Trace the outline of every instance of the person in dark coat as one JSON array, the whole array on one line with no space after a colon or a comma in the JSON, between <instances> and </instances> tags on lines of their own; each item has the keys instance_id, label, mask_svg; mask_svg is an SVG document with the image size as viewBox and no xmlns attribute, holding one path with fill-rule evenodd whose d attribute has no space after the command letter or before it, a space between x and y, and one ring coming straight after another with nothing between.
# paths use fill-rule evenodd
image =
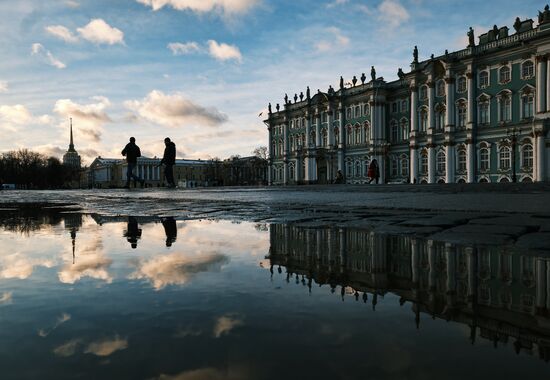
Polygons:
<instances>
[{"instance_id":1,"label":"person in dark coat","mask_svg":"<svg viewBox=\"0 0 550 380\"><path fill-rule=\"evenodd\" d=\"M175 165L176 153L176 147L174 143L168 137L164 139L165 144L165 148L163 157L160 164L165 166L165 172L164 170L166 180L168 187L175 187L173 172L173 166Z\"/></svg>"},{"instance_id":2,"label":"person in dark coat","mask_svg":"<svg viewBox=\"0 0 550 380\"><path fill-rule=\"evenodd\" d=\"M368 184L369 182L369 184L374 180L376 180L376 184L380 183L379 182L380 173L377 161L376 159L373 159L370 164L368 168L368 172L367 174L369 178Z\"/></svg>"},{"instance_id":3,"label":"person in dark coat","mask_svg":"<svg viewBox=\"0 0 550 380\"><path fill-rule=\"evenodd\" d=\"M138 176L136 176L133 172L137 164L137 158L142 156L141 155L140 147L135 144L135 138L131 137L129 142L122 151L121 154L126 157L127 164L127 180L125 188L130 188L130 180L134 178L134 185L135 181L139 181L142 187L143 187L145 183L144 179L142 179Z\"/></svg>"},{"instance_id":4,"label":"person in dark coat","mask_svg":"<svg viewBox=\"0 0 550 380\"><path fill-rule=\"evenodd\" d=\"M142 229L139 228L138 222L136 218L134 217L128 217L127 228L127 229L124 234L124 235L127 239L127 240L131 245L132 249L136 249L137 247L138 240L141 238L142 234Z\"/></svg>"},{"instance_id":5,"label":"person in dark coat","mask_svg":"<svg viewBox=\"0 0 550 380\"><path fill-rule=\"evenodd\" d=\"M176 241L177 237L177 227L175 219L173 217L169 217L162 220L162 224L164 228L166 236L166 247L171 247L174 242Z\"/></svg>"},{"instance_id":6,"label":"person in dark coat","mask_svg":"<svg viewBox=\"0 0 550 380\"><path fill-rule=\"evenodd\" d=\"M336 177L334 181L335 184L342 184L344 183L344 179L343 174L341 170L337 170Z\"/></svg>"}]
</instances>

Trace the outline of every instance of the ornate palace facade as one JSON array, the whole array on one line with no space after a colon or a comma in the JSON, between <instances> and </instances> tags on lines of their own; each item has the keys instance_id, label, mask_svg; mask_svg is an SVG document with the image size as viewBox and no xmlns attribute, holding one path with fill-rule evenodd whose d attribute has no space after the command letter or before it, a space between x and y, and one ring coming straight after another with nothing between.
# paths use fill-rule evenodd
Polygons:
<instances>
[{"instance_id":1,"label":"ornate palace facade","mask_svg":"<svg viewBox=\"0 0 550 380\"><path fill-rule=\"evenodd\" d=\"M416 47L410 72L398 71L398 80L389 82L377 77L373 67L370 82L363 73L359 81L355 76L348 86L341 77L339 89L329 88L327 92L295 95L293 103L286 95L284 105L269 109L268 125L270 157L269 184L331 183L341 169L346 183L357 184L366 183L368 165L373 158L379 162L381 183L463 183L486 182L538 182L550 179L550 22L550 10L548 6L539 15L538 26L533 28L534 20L516 20L512 34L507 27L496 27L481 36L476 46L472 29L469 33L469 47L420 62Z\"/></svg>"}]
</instances>

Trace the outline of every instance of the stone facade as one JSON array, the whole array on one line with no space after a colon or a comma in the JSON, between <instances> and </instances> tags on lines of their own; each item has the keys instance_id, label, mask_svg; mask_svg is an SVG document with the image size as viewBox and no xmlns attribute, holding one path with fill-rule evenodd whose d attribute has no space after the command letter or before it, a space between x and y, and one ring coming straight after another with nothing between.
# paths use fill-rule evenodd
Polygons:
<instances>
[{"instance_id":1,"label":"stone facade","mask_svg":"<svg viewBox=\"0 0 550 380\"><path fill-rule=\"evenodd\" d=\"M533 20L516 20L513 34L505 27L496 27L479 37L479 45L475 44L472 29L469 33L469 47L420 62L416 47L409 72L398 71L398 80L387 82L372 69L370 82L363 73L359 81L355 76L348 87L341 77L339 90L318 91L312 97L308 88L306 95L294 96L294 103L286 95L283 107L269 108L269 118L265 121L269 132L269 183L275 185L309 183L332 183L338 169L343 172L346 184L362 184L367 182L367 168L373 158L379 162L381 183L462 183L485 182L537 182L550 180L550 10L547 6L539 15L539 25L533 29Z\"/></svg>"}]
</instances>

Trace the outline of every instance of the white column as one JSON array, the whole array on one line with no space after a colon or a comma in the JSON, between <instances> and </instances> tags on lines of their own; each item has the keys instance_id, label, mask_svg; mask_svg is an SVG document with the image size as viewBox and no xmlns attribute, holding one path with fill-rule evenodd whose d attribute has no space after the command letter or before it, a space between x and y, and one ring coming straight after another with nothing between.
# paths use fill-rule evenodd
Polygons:
<instances>
[{"instance_id":1,"label":"white column","mask_svg":"<svg viewBox=\"0 0 550 380\"><path fill-rule=\"evenodd\" d=\"M473 142L470 140L467 145L467 182L470 183L474 183L475 181L475 168L474 164L475 160L475 151Z\"/></svg>"},{"instance_id":2,"label":"white column","mask_svg":"<svg viewBox=\"0 0 550 380\"><path fill-rule=\"evenodd\" d=\"M410 125L410 130L413 131L418 131L418 110L417 112L418 104L418 89L416 86L412 86L414 87L411 87L411 98L410 102L411 106Z\"/></svg>"},{"instance_id":3,"label":"white column","mask_svg":"<svg viewBox=\"0 0 550 380\"><path fill-rule=\"evenodd\" d=\"M411 184L415 183L415 180L418 181L418 148L415 146L411 146L410 149L410 182Z\"/></svg>"},{"instance_id":4,"label":"white column","mask_svg":"<svg viewBox=\"0 0 550 380\"><path fill-rule=\"evenodd\" d=\"M447 72L447 77L445 78L446 84L446 126L450 126L454 125L454 108L455 110L454 103L454 80L451 76L450 69Z\"/></svg>"},{"instance_id":5,"label":"white column","mask_svg":"<svg viewBox=\"0 0 550 380\"><path fill-rule=\"evenodd\" d=\"M546 73L545 78L543 78L546 85L545 89L546 111L549 112L550 110L550 65L547 60L546 63ZM538 92L538 88L536 91Z\"/></svg>"},{"instance_id":6,"label":"white column","mask_svg":"<svg viewBox=\"0 0 550 380\"><path fill-rule=\"evenodd\" d=\"M435 105L434 84L431 80L428 84L428 104L429 108L428 115L428 122L427 129L432 131L432 133L435 126L435 111L434 109Z\"/></svg>"},{"instance_id":7,"label":"white column","mask_svg":"<svg viewBox=\"0 0 550 380\"><path fill-rule=\"evenodd\" d=\"M535 178L535 182L540 182L545 181L545 169L546 165L545 164L546 159L545 154L545 144L544 137L541 131L535 134L535 145L534 149L535 155L535 171L536 169Z\"/></svg>"},{"instance_id":8,"label":"white column","mask_svg":"<svg viewBox=\"0 0 550 380\"><path fill-rule=\"evenodd\" d=\"M321 134L321 111L319 110L317 111L316 120L316 139L315 144L317 148L321 147L322 143Z\"/></svg>"},{"instance_id":9,"label":"white column","mask_svg":"<svg viewBox=\"0 0 550 380\"><path fill-rule=\"evenodd\" d=\"M435 183L436 162L435 153L435 148L433 144L429 144L428 147L428 183L432 184Z\"/></svg>"},{"instance_id":10,"label":"white column","mask_svg":"<svg viewBox=\"0 0 550 380\"><path fill-rule=\"evenodd\" d=\"M312 145L311 136L310 138L312 124L311 120L311 116L309 112L307 112L306 115L306 137L305 146L306 150L305 165L305 174L304 178L306 182L310 181L311 179L311 165L309 155L309 148L311 143Z\"/></svg>"},{"instance_id":11,"label":"white column","mask_svg":"<svg viewBox=\"0 0 550 380\"><path fill-rule=\"evenodd\" d=\"M467 121L468 129L472 129L474 124L475 106L475 99L474 78L474 74L473 70L472 65L469 65L469 72L466 74L467 78L468 98Z\"/></svg>"},{"instance_id":12,"label":"white column","mask_svg":"<svg viewBox=\"0 0 550 380\"><path fill-rule=\"evenodd\" d=\"M345 176L344 160L345 138L345 108L343 104L340 104L340 109L336 112L340 112L339 138L338 155L338 168Z\"/></svg>"},{"instance_id":13,"label":"white column","mask_svg":"<svg viewBox=\"0 0 550 380\"><path fill-rule=\"evenodd\" d=\"M455 148L454 144L448 142L445 148L446 156L446 183L454 183L455 181Z\"/></svg>"},{"instance_id":14,"label":"white column","mask_svg":"<svg viewBox=\"0 0 550 380\"><path fill-rule=\"evenodd\" d=\"M335 142L334 133L333 118L333 114L334 110L330 107L329 106L328 113L328 124L327 128L328 136L328 144L329 146L333 146Z\"/></svg>"},{"instance_id":15,"label":"white column","mask_svg":"<svg viewBox=\"0 0 550 380\"><path fill-rule=\"evenodd\" d=\"M283 176L285 186L288 183L289 177L288 156L289 152L289 126L287 121L283 126L283 137L284 159L284 171Z\"/></svg>"},{"instance_id":16,"label":"white column","mask_svg":"<svg viewBox=\"0 0 550 380\"><path fill-rule=\"evenodd\" d=\"M547 84L547 60L543 57L539 56L536 60L537 62L536 93L536 99L537 97L536 106L536 112L541 113L546 111L546 106L547 102L546 98Z\"/></svg>"}]
</instances>

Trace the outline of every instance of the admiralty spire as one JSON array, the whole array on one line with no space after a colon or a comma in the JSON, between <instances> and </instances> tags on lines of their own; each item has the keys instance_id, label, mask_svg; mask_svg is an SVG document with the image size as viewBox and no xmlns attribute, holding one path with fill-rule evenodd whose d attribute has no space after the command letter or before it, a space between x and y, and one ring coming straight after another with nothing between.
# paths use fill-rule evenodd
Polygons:
<instances>
[{"instance_id":1,"label":"admiralty spire","mask_svg":"<svg viewBox=\"0 0 550 380\"><path fill-rule=\"evenodd\" d=\"M63 158L63 164L69 166L77 168L81 168L81 158L78 154L74 147L73 134L72 122L72 118L70 118L70 142L68 150L64 155Z\"/></svg>"}]
</instances>

